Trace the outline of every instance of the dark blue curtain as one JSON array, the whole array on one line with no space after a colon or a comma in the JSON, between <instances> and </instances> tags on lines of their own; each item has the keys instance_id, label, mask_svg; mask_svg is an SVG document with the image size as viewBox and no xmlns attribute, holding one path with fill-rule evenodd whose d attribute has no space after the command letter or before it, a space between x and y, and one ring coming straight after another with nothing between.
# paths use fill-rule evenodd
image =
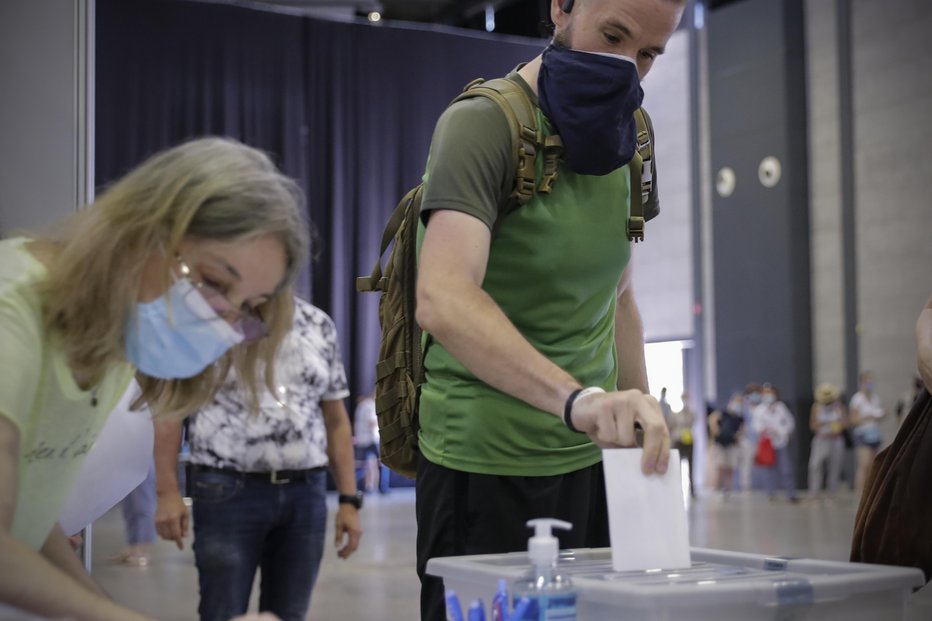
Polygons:
<instances>
[{"instance_id":1,"label":"dark blue curtain","mask_svg":"<svg viewBox=\"0 0 932 621\"><path fill-rule=\"evenodd\" d=\"M355 293L354 277L368 273L375 261L382 229L393 207L408 188L420 181L435 121L449 101L474 77L497 77L538 54L544 44L536 40L488 37L471 32L357 23L337 23L229 6L167 0L97 0L96 83L96 181L100 186L126 172L151 153L197 135L227 135L271 153L285 172L298 180L307 193L310 220L316 231L316 258L304 273L299 289L335 319L353 393L371 391L379 336L376 295Z\"/></svg>"}]
</instances>

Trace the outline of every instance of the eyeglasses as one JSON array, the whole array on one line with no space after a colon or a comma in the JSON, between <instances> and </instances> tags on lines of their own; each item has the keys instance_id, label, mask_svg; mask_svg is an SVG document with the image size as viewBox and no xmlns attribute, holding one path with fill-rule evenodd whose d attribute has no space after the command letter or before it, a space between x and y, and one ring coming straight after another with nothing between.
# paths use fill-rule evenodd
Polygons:
<instances>
[{"instance_id":1,"label":"eyeglasses","mask_svg":"<svg viewBox=\"0 0 932 621\"><path fill-rule=\"evenodd\" d=\"M188 279L214 312L221 318L229 322L234 329L243 336L243 343L250 343L261 339L268 335L268 330L260 314L255 310L246 306L237 309L225 295L212 286L193 276L193 271L178 253L176 258L181 276Z\"/></svg>"}]
</instances>

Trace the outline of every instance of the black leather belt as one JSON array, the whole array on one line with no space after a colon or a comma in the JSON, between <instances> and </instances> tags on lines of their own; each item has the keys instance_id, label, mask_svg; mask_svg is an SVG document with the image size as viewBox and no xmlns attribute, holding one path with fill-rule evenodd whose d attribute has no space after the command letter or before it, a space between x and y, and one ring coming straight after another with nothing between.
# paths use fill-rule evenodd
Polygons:
<instances>
[{"instance_id":1,"label":"black leather belt","mask_svg":"<svg viewBox=\"0 0 932 621\"><path fill-rule=\"evenodd\" d=\"M325 470L327 466L322 466L310 469L294 470L283 470L259 472L246 472L240 471L230 468L220 468L196 464L192 464L193 468L199 471L221 473L252 480L258 480L267 483L278 485L296 482L306 482L315 475Z\"/></svg>"}]
</instances>

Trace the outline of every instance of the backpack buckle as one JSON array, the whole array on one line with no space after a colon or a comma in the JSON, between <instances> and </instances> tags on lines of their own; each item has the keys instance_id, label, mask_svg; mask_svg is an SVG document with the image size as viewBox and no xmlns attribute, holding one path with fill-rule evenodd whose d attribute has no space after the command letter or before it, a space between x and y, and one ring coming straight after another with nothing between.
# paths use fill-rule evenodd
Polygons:
<instances>
[{"instance_id":1,"label":"backpack buckle","mask_svg":"<svg viewBox=\"0 0 932 621\"><path fill-rule=\"evenodd\" d=\"M563 151L563 144L561 138L556 136L549 136L544 139L544 162L543 177L539 186L538 191L544 194L550 193L557 176L558 168L558 160Z\"/></svg>"},{"instance_id":2,"label":"backpack buckle","mask_svg":"<svg viewBox=\"0 0 932 621\"><path fill-rule=\"evenodd\" d=\"M636 243L644 240L645 220L643 217L637 216L631 216L628 220L628 240Z\"/></svg>"},{"instance_id":3,"label":"backpack buckle","mask_svg":"<svg viewBox=\"0 0 932 621\"><path fill-rule=\"evenodd\" d=\"M649 135L647 131L641 131L637 133L637 150L642 152L649 147L651 143Z\"/></svg>"}]
</instances>

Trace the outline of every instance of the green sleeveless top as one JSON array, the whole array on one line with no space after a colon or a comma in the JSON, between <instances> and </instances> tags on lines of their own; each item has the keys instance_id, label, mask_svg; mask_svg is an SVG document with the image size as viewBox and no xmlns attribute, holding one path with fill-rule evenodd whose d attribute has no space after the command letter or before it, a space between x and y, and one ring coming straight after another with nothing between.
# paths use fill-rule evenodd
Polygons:
<instances>
[{"instance_id":1,"label":"green sleeveless top","mask_svg":"<svg viewBox=\"0 0 932 621\"><path fill-rule=\"evenodd\" d=\"M576 175L561 165L552 193L540 195L505 216L494 231L483 289L494 299L518 330L535 348L583 384L614 390L618 369L614 338L617 286L631 255L626 226L629 213L629 175L627 166L601 177ZM425 360L426 379L421 392L419 445L424 456L433 463L465 472L514 476L547 476L567 473L598 463L602 451L583 434L569 432L561 419L482 383L436 341L431 341ZM451 106L438 122L431 148L421 213L446 208L469 213L492 227L513 183L510 136L504 115L495 103L477 97ZM520 82L536 105L536 96L514 72L508 76ZM538 108L542 128L549 134L551 127Z\"/></svg>"}]
</instances>

